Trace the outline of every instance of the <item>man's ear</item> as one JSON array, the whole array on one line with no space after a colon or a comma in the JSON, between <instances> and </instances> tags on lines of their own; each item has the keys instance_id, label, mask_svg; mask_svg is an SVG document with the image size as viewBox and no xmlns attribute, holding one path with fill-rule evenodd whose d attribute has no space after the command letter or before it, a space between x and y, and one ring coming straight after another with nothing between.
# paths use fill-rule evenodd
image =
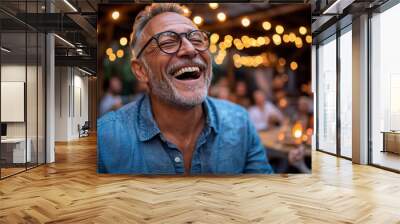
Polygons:
<instances>
[{"instance_id":1,"label":"man's ear","mask_svg":"<svg viewBox=\"0 0 400 224\"><path fill-rule=\"evenodd\" d=\"M135 75L138 80L142 82L148 82L148 75L146 70L144 66L139 60L135 59L131 61L131 69L132 71Z\"/></svg>"}]
</instances>

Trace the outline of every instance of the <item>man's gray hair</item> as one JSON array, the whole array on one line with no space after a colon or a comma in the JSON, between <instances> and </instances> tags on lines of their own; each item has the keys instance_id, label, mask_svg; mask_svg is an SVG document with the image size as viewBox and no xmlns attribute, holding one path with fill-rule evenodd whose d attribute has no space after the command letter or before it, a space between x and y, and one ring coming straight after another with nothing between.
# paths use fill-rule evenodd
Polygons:
<instances>
[{"instance_id":1,"label":"man's gray hair","mask_svg":"<svg viewBox=\"0 0 400 224\"><path fill-rule=\"evenodd\" d=\"M171 12L179 14L184 15L184 11L182 7L178 4L174 3L154 3L150 5L149 5L136 16L135 21L133 25L132 32L130 36L130 46L132 57L132 59L136 58L136 55L135 48L145 26L152 18L162 13L169 12Z\"/></svg>"}]
</instances>

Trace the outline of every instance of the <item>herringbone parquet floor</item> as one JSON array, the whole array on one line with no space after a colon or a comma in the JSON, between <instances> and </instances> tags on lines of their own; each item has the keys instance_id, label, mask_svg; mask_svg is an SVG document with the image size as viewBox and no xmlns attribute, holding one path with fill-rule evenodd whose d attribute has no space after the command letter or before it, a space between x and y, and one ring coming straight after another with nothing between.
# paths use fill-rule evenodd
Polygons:
<instances>
[{"instance_id":1,"label":"herringbone parquet floor","mask_svg":"<svg viewBox=\"0 0 400 224\"><path fill-rule=\"evenodd\" d=\"M0 223L179 223L369 223L373 224L400 223L400 175L368 166L352 165L351 162L318 152L313 152L313 175L289 175L225 177L149 177L106 175L96 175L96 139L92 137L66 144L57 144L56 163L40 167L7 179L0 181Z\"/></svg>"}]
</instances>

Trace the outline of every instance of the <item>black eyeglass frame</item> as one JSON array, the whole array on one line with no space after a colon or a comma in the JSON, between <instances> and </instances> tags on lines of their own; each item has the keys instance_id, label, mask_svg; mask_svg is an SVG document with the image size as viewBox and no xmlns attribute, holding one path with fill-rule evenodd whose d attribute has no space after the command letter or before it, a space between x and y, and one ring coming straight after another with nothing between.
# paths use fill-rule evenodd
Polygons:
<instances>
[{"instance_id":1,"label":"black eyeglass frame","mask_svg":"<svg viewBox=\"0 0 400 224\"><path fill-rule=\"evenodd\" d=\"M180 50L182 43L182 35L185 35L186 39L190 41L191 42L189 38L188 38L190 34L191 34L194 32L200 32L205 33L208 39L208 45L204 50L200 50L198 49L194 46L196 50L202 52L207 50L208 48L209 50L210 42L210 32L201 30L191 30L193 31L179 33L172 31L164 31L156 34L149 39L139 52L136 58L138 59L143 52L146 47L151 43L151 41L155 40L159 49L163 52L167 54L174 54ZM180 37L179 41L179 45L176 51L172 53L167 52L162 49L158 40L159 37L165 33L173 33Z\"/></svg>"}]
</instances>

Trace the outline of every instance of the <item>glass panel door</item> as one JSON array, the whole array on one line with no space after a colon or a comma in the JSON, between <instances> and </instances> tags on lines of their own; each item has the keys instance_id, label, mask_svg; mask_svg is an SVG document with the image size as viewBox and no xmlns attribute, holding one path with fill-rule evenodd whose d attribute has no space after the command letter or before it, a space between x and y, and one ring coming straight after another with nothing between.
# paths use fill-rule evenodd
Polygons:
<instances>
[{"instance_id":1,"label":"glass panel door","mask_svg":"<svg viewBox=\"0 0 400 224\"><path fill-rule=\"evenodd\" d=\"M318 100L318 137L318 144L317 149L336 154L336 97L337 93L336 88L336 37L334 36L327 41L319 45L318 52Z\"/></svg>"},{"instance_id":2,"label":"glass panel door","mask_svg":"<svg viewBox=\"0 0 400 224\"><path fill-rule=\"evenodd\" d=\"M26 80L27 75L26 56L26 33L24 32L2 32L1 37L1 97L1 121L3 130L1 144L1 170L2 178L25 170L27 161L31 161L30 141L27 142L26 107L26 93L27 89Z\"/></svg>"},{"instance_id":3,"label":"glass panel door","mask_svg":"<svg viewBox=\"0 0 400 224\"><path fill-rule=\"evenodd\" d=\"M373 164L397 170L400 170L400 102L399 98L400 94L400 70L398 56L400 51L399 38L399 32L398 23L400 20L400 3L393 7L379 14L374 15L371 20L372 45L371 50L372 67L371 80L371 109L370 113L372 125L371 123L372 156L371 154Z\"/></svg>"},{"instance_id":4,"label":"glass panel door","mask_svg":"<svg viewBox=\"0 0 400 224\"><path fill-rule=\"evenodd\" d=\"M351 26L350 29L345 31L340 37L340 148L341 156L352 158L352 37Z\"/></svg>"}]
</instances>

